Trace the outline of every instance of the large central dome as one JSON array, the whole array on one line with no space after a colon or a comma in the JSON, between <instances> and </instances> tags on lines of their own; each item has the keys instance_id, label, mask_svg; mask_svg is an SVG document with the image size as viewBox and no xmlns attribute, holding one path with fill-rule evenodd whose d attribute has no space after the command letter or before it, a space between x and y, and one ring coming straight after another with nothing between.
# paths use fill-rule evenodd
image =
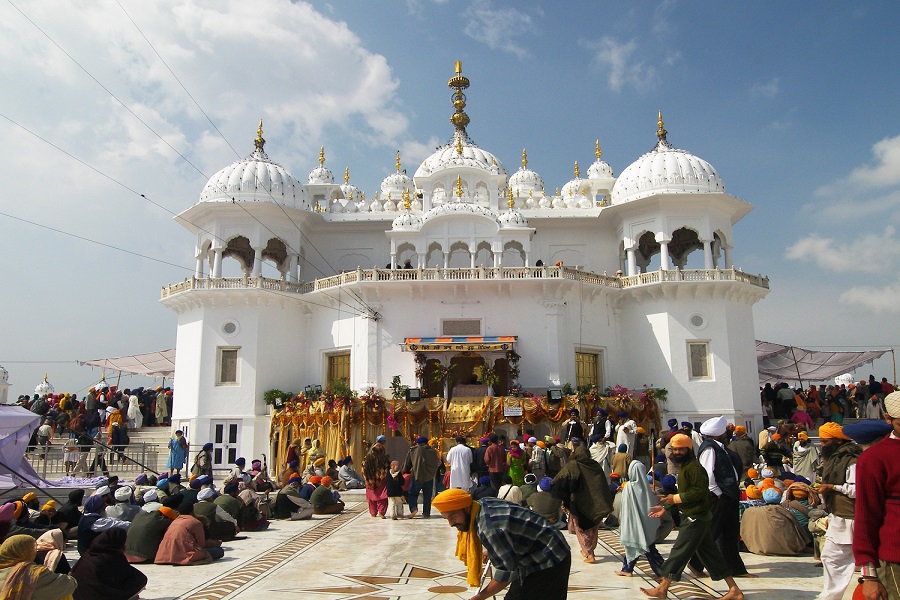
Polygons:
<instances>
[{"instance_id":1,"label":"large central dome","mask_svg":"<svg viewBox=\"0 0 900 600\"><path fill-rule=\"evenodd\" d=\"M455 134L453 139L438 148L429 157L424 160L415 173L415 177L427 177L441 170L454 167L474 167L486 172L506 177L508 174L506 169L492 153L479 147L463 132Z\"/></svg>"}]
</instances>

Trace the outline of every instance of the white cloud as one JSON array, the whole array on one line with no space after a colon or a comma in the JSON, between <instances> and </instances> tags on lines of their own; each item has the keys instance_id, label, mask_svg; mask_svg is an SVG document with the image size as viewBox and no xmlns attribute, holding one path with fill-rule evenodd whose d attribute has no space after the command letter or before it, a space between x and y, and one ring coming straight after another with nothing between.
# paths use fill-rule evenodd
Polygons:
<instances>
[{"instance_id":1,"label":"white cloud","mask_svg":"<svg viewBox=\"0 0 900 600\"><path fill-rule=\"evenodd\" d=\"M524 46L516 42L516 38L529 34L533 34L537 31L534 25L531 15L514 8L493 8L490 2L485 0L473 3L465 13L467 20L464 30L465 34L475 40L483 43L493 50L502 50L523 59L528 53Z\"/></svg>"},{"instance_id":2,"label":"white cloud","mask_svg":"<svg viewBox=\"0 0 900 600\"><path fill-rule=\"evenodd\" d=\"M841 242L815 235L808 236L799 240L787 248L785 255L787 259L814 263L820 268L839 273L896 273L895 267L900 261L900 238L896 237L894 227L887 226L881 234L870 233L860 236L846 236L849 241Z\"/></svg>"},{"instance_id":3,"label":"white cloud","mask_svg":"<svg viewBox=\"0 0 900 600\"><path fill-rule=\"evenodd\" d=\"M638 57L638 46L636 41L620 42L609 36L605 36L598 41L581 43L586 47L594 52L593 61L599 68L609 71L608 82L611 88L617 92L627 85L639 90L651 89L658 81L659 75L657 68ZM675 61L679 58L677 53L671 53L666 57L666 61Z\"/></svg>"},{"instance_id":4,"label":"white cloud","mask_svg":"<svg viewBox=\"0 0 900 600\"><path fill-rule=\"evenodd\" d=\"M841 293L838 300L842 303L861 306L874 312L900 312L900 283L896 283L882 288L871 286L854 286Z\"/></svg>"},{"instance_id":5,"label":"white cloud","mask_svg":"<svg viewBox=\"0 0 900 600\"><path fill-rule=\"evenodd\" d=\"M758 97L773 98L780 93L780 81L778 77L774 77L767 82L754 84L751 89L751 95Z\"/></svg>"},{"instance_id":6,"label":"white cloud","mask_svg":"<svg viewBox=\"0 0 900 600\"><path fill-rule=\"evenodd\" d=\"M900 185L900 135L890 138L886 138L876 143L873 147L873 153L875 160L875 164L870 166L862 166L853 170L848 178L851 183L857 183L869 187L883 187Z\"/></svg>"}]
</instances>

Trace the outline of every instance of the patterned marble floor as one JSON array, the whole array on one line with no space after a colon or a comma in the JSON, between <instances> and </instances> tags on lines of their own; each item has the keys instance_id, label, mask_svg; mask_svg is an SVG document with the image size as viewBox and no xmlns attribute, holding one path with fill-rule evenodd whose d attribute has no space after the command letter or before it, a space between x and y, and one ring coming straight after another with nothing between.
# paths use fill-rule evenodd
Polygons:
<instances>
[{"instance_id":1,"label":"patterned marble floor","mask_svg":"<svg viewBox=\"0 0 900 600\"><path fill-rule=\"evenodd\" d=\"M151 582L140 597L155 600L183 598L193 600L299 598L319 600L415 600L469 598L475 590L466 587L462 564L452 556L456 533L441 518L387 521L369 517L365 503L348 494L348 509L341 515L296 522L275 521L268 531L248 534L248 539L228 543L225 558L210 565L197 567L141 566ZM573 548L573 564L568 595L573 598L595 597L640 598L639 587L653 584L642 574L650 569L640 563L633 579L614 576L621 563L621 549L616 531L602 531L596 564L581 563L575 538L568 536ZM745 553L741 556L759 578L739 580L749 599L789 592L792 600L810 600L819 594L822 570L814 565L811 557L763 557ZM670 598L715 598L725 590L723 583L687 577L670 591ZM668 553L669 543L659 548L664 555Z\"/></svg>"}]
</instances>

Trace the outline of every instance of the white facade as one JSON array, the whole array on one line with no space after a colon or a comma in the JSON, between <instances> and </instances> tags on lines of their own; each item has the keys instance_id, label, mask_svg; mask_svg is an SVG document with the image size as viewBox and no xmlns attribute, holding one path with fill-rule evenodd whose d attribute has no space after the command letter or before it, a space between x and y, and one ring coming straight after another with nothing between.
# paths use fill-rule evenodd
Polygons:
<instances>
[{"instance_id":1,"label":"white facade","mask_svg":"<svg viewBox=\"0 0 900 600\"><path fill-rule=\"evenodd\" d=\"M519 384L536 392L567 383L577 385L576 352L597 357L599 386L662 387L669 391L665 418L696 421L718 414L758 431L762 421L758 396L752 305L768 293L768 280L734 270L732 226L751 210L750 204L727 194L721 178L709 163L669 144L660 116L657 146L625 169L617 180L596 146L596 159L583 179L578 168L559 194L546 192L541 176L530 170L523 150L522 167L510 175L501 161L469 140L463 90L469 85L458 69L449 84L456 92L453 136L408 177L396 157L396 171L385 179L376 197L368 199L345 178L337 185L321 151L319 163L303 185L265 155L261 124L254 153L217 173L201 194L200 201L176 218L196 235L197 272L192 279L163 288L162 302L178 314L174 425L187 429L195 443L210 440L248 458L268 451L268 411L262 393L273 388L296 392L309 385L327 385L330 356L350 353L349 382L352 389L387 389L396 374L408 385L416 386L414 353L403 350L405 339L449 336L446 320L463 320L469 336L517 336L515 349L521 357ZM224 260L238 262L243 277L222 277ZM262 261L270 261L281 274L280 280L260 277ZM456 352L428 353L446 364ZM217 431L237 431L237 439L222 440Z\"/></svg>"}]
</instances>

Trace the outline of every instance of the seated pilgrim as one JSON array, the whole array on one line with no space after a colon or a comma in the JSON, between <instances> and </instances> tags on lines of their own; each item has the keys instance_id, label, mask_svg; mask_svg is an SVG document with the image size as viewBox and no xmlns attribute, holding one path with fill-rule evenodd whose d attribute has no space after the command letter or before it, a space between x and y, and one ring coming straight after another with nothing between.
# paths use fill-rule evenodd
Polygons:
<instances>
[{"instance_id":1,"label":"seated pilgrim","mask_svg":"<svg viewBox=\"0 0 900 600\"><path fill-rule=\"evenodd\" d=\"M501 479L502 484L497 494L497 498L514 504L521 505L522 503L522 495L519 487L513 484L513 480L509 474L504 474Z\"/></svg>"},{"instance_id":2,"label":"seated pilgrim","mask_svg":"<svg viewBox=\"0 0 900 600\"><path fill-rule=\"evenodd\" d=\"M808 535L800 526L789 509L781 505L782 495L776 487L767 487L763 493L763 499L767 505L747 508L743 513L740 530L741 538L753 554L794 556L801 553L807 545Z\"/></svg>"},{"instance_id":3,"label":"seated pilgrim","mask_svg":"<svg viewBox=\"0 0 900 600\"><path fill-rule=\"evenodd\" d=\"M206 519L205 532L207 538L224 542L234 540L240 531L237 520L233 517L220 506L214 502L218 495L212 488L204 488L197 495L197 501L192 508L195 516Z\"/></svg>"},{"instance_id":4,"label":"seated pilgrim","mask_svg":"<svg viewBox=\"0 0 900 600\"><path fill-rule=\"evenodd\" d=\"M105 513L106 504L106 495L103 488L101 488L84 503L84 512L77 529L77 546L79 554L84 554L89 547L91 542L104 531L111 528L121 528L126 529L130 526L129 522L107 517Z\"/></svg>"},{"instance_id":5,"label":"seated pilgrim","mask_svg":"<svg viewBox=\"0 0 900 600\"><path fill-rule=\"evenodd\" d=\"M238 497L239 489L239 485L238 481L231 481L224 486L222 494L215 498L214 503L219 506L230 516L234 519L236 523L239 522L242 503Z\"/></svg>"},{"instance_id":6,"label":"seated pilgrim","mask_svg":"<svg viewBox=\"0 0 900 600\"><path fill-rule=\"evenodd\" d=\"M194 507L189 503L183 503L179 496L168 498L164 506L177 503L187 513L180 513L171 523L165 533L154 560L154 564L191 565L207 564L224 556L224 551L219 540L207 540L202 523L189 512Z\"/></svg>"},{"instance_id":7,"label":"seated pilgrim","mask_svg":"<svg viewBox=\"0 0 900 600\"><path fill-rule=\"evenodd\" d=\"M278 519L303 520L311 518L313 511L313 507L311 503L301 497L299 488L300 478L294 475L288 482L276 495L273 518Z\"/></svg>"},{"instance_id":8,"label":"seated pilgrim","mask_svg":"<svg viewBox=\"0 0 900 600\"><path fill-rule=\"evenodd\" d=\"M336 514L342 512L344 508L344 503L340 500L337 492L331 489L331 479L327 476L321 479L321 484L313 492L310 499L315 514L319 515L326 514Z\"/></svg>"},{"instance_id":9,"label":"seated pilgrim","mask_svg":"<svg viewBox=\"0 0 900 600\"><path fill-rule=\"evenodd\" d=\"M241 503L240 514L238 521L238 525L242 531L260 531L266 529L270 524L268 518L270 514L269 506L265 499L248 487L244 487L238 494L238 499Z\"/></svg>"},{"instance_id":10,"label":"seated pilgrim","mask_svg":"<svg viewBox=\"0 0 900 600\"><path fill-rule=\"evenodd\" d=\"M115 518L123 521L127 521L131 522L140 511L140 507L133 502L132 488L126 485L116 489L114 493L116 504L106 507L106 513L107 517Z\"/></svg>"},{"instance_id":11,"label":"seated pilgrim","mask_svg":"<svg viewBox=\"0 0 900 600\"><path fill-rule=\"evenodd\" d=\"M136 568L130 565L123 551L126 544L127 532L122 529L109 529L96 538L91 544L86 554L82 556L72 571L72 576L78 581L78 586L73 596L74 600L92 600L96 599L113 600L128 600L134 598L146 587L148 577Z\"/></svg>"},{"instance_id":12,"label":"seated pilgrim","mask_svg":"<svg viewBox=\"0 0 900 600\"><path fill-rule=\"evenodd\" d=\"M7 537L0 546L0 581L4 582L2 587L6 598L26 598L38 600L60 600L71 596L77 588L77 582L71 576L55 573L43 565L34 564L37 551L36 540L28 535L20 534Z\"/></svg>"},{"instance_id":13,"label":"seated pilgrim","mask_svg":"<svg viewBox=\"0 0 900 600\"><path fill-rule=\"evenodd\" d=\"M485 497L497 497L497 493L492 486L490 477L487 475L482 475L478 481L478 485L471 490L472 495L474 500L479 500Z\"/></svg>"},{"instance_id":14,"label":"seated pilgrim","mask_svg":"<svg viewBox=\"0 0 900 600\"><path fill-rule=\"evenodd\" d=\"M543 477L538 484L538 490L533 494L528 497L527 502L529 508L533 511L539 514L552 524L557 524L558 526L562 523L561 516L562 501L551 494L551 489L552 479L549 477Z\"/></svg>"},{"instance_id":15,"label":"seated pilgrim","mask_svg":"<svg viewBox=\"0 0 900 600\"><path fill-rule=\"evenodd\" d=\"M158 549L170 524L179 515L174 508L160 505L157 509L150 511L141 510L134 518L127 534L124 551L127 560L131 563L153 563ZM171 505L178 504L178 499L170 501Z\"/></svg>"},{"instance_id":16,"label":"seated pilgrim","mask_svg":"<svg viewBox=\"0 0 900 600\"><path fill-rule=\"evenodd\" d=\"M339 475L347 490L356 489L365 489L365 481L361 474L354 468L352 458L348 456L343 459L342 463L343 463L339 470Z\"/></svg>"}]
</instances>

